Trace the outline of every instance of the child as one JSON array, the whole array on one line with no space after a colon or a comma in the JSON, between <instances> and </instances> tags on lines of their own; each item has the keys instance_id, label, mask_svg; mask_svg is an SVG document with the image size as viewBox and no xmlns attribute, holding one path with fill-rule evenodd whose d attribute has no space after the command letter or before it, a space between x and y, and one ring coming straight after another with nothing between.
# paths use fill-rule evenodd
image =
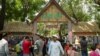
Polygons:
<instances>
[{"instance_id":1,"label":"child","mask_svg":"<svg viewBox=\"0 0 100 56\"><path fill-rule=\"evenodd\" d=\"M67 55L68 53L68 56L77 56L74 54L78 53L74 50L73 51L73 47L70 43L69 47Z\"/></svg>"},{"instance_id":2,"label":"child","mask_svg":"<svg viewBox=\"0 0 100 56\"><path fill-rule=\"evenodd\" d=\"M98 43L94 46L96 46L96 50L95 50L99 55L100 56L100 43Z\"/></svg>"},{"instance_id":3,"label":"child","mask_svg":"<svg viewBox=\"0 0 100 56\"><path fill-rule=\"evenodd\" d=\"M21 48L19 43L17 44L16 44L15 48L17 55L17 56L21 56Z\"/></svg>"},{"instance_id":4,"label":"child","mask_svg":"<svg viewBox=\"0 0 100 56\"><path fill-rule=\"evenodd\" d=\"M93 46L91 47L91 51L89 55L90 56L99 56L99 54L94 50L97 49Z\"/></svg>"},{"instance_id":5,"label":"child","mask_svg":"<svg viewBox=\"0 0 100 56\"><path fill-rule=\"evenodd\" d=\"M68 42L67 42L64 48L64 49L66 53L66 55L67 55L69 48L70 43Z\"/></svg>"}]
</instances>

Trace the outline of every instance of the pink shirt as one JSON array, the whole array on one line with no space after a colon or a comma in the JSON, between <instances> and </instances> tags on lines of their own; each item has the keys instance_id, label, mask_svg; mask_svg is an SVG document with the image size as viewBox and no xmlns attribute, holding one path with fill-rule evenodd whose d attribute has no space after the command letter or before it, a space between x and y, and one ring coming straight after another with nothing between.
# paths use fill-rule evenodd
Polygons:
<instances>
[{"instance_id":1,"label":"pink shirt","mask_svg":"<svg viewBox=\"0 0 100 56\"><path fill-rule=\"evenodd\" d=\"M68 52L68 56L75 56L75 52L76 53L74 50L70 50L69 48Z\"/></svg>"},{"instance_id":2,"label":"pink shirt","mask_svg":"<svg viewBox=\"0 0 100 56\"><path fill-rule=\"evenodd\" d=\"M100 56L100 51L99 49L96 49L95 52L99 54L99 56Z\"/></svg>"},{"instance_id":3,"label":"pink shirt","mask_svg":"<svg viewBox=\"0 0 100 56\"><path fill-rule=\"evenodd\" d=\"M91 51L90 56L99 56L99 54L97 52L93 51Z\"/></svg>"}]
</instances>

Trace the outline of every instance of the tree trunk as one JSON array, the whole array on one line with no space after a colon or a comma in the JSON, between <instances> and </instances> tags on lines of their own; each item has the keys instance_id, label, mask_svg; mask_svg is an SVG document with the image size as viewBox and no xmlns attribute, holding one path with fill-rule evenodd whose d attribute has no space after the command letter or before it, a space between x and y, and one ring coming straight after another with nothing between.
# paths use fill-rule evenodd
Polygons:
<instances>
[{"instance_id":1,"label":"tree trunk","mask_svg":"<svg viewBox=\"0 0 100 56\"><path fill-rule=\"evenodd\" d=\"M5 7L6 1L7 0L2 0L2 7L0 17L0 30L3 30L4 23L5 15L5 9L6 5Z\"/></svg>"},{"instance_id":2,"label":"tree trunk","mask_svg":"<svg viewBox=\"0 0 100 56\"><path fill-rule=\"evenodd\" d=\"M28 1L27 0L23 0L24 4L23 5L23 17L21 21L25 21L26 16L27 18L27 12L28 14L27 10L28 12Z\"/></svg>"}]
</instances>

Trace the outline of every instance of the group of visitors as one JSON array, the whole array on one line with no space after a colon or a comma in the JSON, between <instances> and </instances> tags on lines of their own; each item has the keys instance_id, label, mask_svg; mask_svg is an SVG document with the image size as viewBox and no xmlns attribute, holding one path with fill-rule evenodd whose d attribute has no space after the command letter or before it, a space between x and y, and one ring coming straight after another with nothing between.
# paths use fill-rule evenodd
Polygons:
<instances>
[{"instance_id":1,"label":"group of visitors","mask_svg":"<svg viewBox=\"0 0 100 56\"><path fill-rule=\"evenodd\" d=\"M81 50L82 56L89 56L87 55L92 56L100 56L100 43L93 44L90 49L90 53L88 53L88 47L87 49L88 45L88 44L86 40L86 37L83 36L81 42L80 40Z\"/></svg>"},{"instance_id":2,"label":"group of visitors","mask_svg":"<svg viewBox=\"0 0 100 56\"><path fill-rule=\"evenodd\" d=\"M21 41L17 43L15 47L17 55L18 56L31 56L29 55L34 56L33 49L34 51L33 46L33 41L29 38L31 37L25 36L25 38Z\"/></svg>"},{"instance_id":3,"label":"group of visitors","mask_svg":"<svg viewBox=\"0 0 100 56\"><path fill-rule=\"evenodd\" d=\"M30 53L34 54L32 53L33 51L31 53L32 48L31 50L32 44L32 43L29 37L27 35L23 40L17 43L15 47L15 51L17 54L17 56L30 56ZM10 56L10 51L9 47L8 42L7 34L4 34L0 33L0 56Z\"/></svg>"},{"instance_id":4,"label":"group of visitors","mask_svg":"<svg viewBox=\"0 0 100 56\"><path fill-rule=\"evenodd\" d=\"M76 50L77 49L79 48L77 48L72 44L68 41L67 41L65 45L61 45L63 44L59 41L60 39L58 35L53 35L53 36L49 38L44 38L46 37L40 36L38 35L39 38L35 41L28 36L25 36L22 40L17 42L14 48L17 55L18 56L78 56L80 55L77 53L81 53ZM82 38L80 42L80 48L82 56L100 56L100 44L98 43L92 46L91 47L89 54L88 53L87 47L88 45L85 37L82 37ZM8 43L7 39L7 35L0 34L0 56L10 56L9 53Z\"/></svg>"},{"instance_id":5,"label":"group of visitors","mask_svg":"<svg viewBox=\"0 0 100 56\"><path fill-rule=\"evenodd\" d=\"M69 43L69 40L66 44L66 45L62 45L60 41L58 40L60 39L58 35L54 35L48 39L38 39L35 43L35 45L40 46L42 47L38 47L39 49L38 53L35 54L38 56L76 56L77 52L78 53L75 49L74 51L73 45ZM64 48L62 47L64 46ZM66 53L66 54L65 55L65 53Z\"/></svg>"}]
</instances>

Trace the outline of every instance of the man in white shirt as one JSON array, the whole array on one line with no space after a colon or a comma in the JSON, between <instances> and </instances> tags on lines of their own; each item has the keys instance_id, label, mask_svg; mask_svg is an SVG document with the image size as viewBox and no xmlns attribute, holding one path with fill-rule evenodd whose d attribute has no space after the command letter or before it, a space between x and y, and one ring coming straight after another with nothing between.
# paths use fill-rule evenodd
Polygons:
<instances>
[{"instance_id":1,"label":"man in white shirt","mask_svg":"<svg viewBox=\"0 0 100 56\"><path fill-rule=\"evenodd\" d=\"M53 42L52 40L49 46L48 55L51 56L60 56L64 55L64 51L62 47L60 42L57 40L58 36L56 35L53 36Z\"/></svg>"},{"instance_id":2,"label":"man in white shirt","mask_svg":"<svg viewBox=\"0 0 100 56\"><path fill-rule=\"evenodd\" d=\"M8 44L7 40L2 37L4 37L7 35L3 36L1 33L0 35L0 56L9 56L9 53Z\"/></svg>"}]
</instances>

